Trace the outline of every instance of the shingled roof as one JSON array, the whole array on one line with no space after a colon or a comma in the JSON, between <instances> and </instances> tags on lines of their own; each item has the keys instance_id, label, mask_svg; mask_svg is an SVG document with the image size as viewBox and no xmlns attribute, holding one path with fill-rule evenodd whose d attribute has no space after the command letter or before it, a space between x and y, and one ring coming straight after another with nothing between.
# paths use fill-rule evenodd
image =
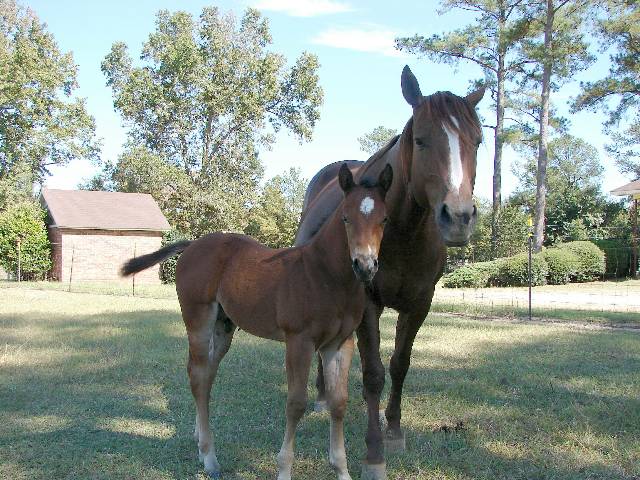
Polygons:
<instances>
[{"instance_id":1,"label":"shingled roof","mask_svg":"<svg viewBox=\"0 0 640 480\"><path fill-rule=\"evenodd\" d=\"M622 196L631 195L635 194L640 193L640 180L636 180L615 189L611 191L612 195Z\"/></svg>"},{"instance_id":2,"label":"shingled roof","mask_svg":"<svg viewBox=\"0 0 640 480\"><path fill-rule=\"evenodd\" d=\"M52 222L52 226L67 228L111 230L131 230L164 231L169 230L170 226L153 197L148 194L96 191L75 190L42 189L42 200L50 215Z\"/></svg>"}]
</instances>

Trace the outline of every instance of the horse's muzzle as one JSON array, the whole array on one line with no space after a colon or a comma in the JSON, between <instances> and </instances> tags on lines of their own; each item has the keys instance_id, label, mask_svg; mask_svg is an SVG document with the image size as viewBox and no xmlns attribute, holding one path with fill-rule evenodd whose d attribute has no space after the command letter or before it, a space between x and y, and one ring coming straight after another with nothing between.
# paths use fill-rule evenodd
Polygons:
<instances>
[{"instance_id":1,"label":"horse's muzzle","mask_svg":"<svg viewBox=\"0 0 640 480\"><path fill-rule=\"evenodd\" d=\"M453 207L444 202L441 207L436 210L436 220L445 244L452 247L457 246L463 246L468 243L477 219L477 209L474 203Z\"/></svg>"},{"instance_id":2,"label":"horse's muzzle","mask_svg":"<svg viewBox=\"0 0 640 480\"><path fill-rule=\"evenodd\" d=\"M370 282L378 271L378 261L376 257L372 256L361 256L359 255L352 259L352 267L354 272L359 280L363 282Z\"/></svg>"}]
</instances>

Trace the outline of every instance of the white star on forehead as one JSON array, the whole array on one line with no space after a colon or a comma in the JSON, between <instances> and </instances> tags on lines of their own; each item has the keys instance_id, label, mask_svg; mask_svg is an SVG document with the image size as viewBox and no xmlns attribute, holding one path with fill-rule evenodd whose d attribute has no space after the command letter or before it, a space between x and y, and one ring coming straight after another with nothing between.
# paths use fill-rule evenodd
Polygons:
<instances>
[{"instance_id":1,"label":"white star on forehead","mask_svg":"<svg viewBox=\"0 0 640 480\"><path fill-rule=\"evenodd\" d=\"M374 200L370 197L366 196L362 201L360 206L360 210L364 215L368 215L373 211L374 205Z\"/></svg>"}]
</instances>

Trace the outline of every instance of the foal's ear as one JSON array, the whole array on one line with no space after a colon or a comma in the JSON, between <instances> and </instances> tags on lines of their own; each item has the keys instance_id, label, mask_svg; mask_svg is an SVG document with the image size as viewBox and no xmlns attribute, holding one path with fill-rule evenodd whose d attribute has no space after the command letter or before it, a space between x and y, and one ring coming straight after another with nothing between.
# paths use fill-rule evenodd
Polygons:
<instances>
[{"instance_id":1,"label":"foal's ear","mask_svg":"<svg viewBox=\"0 0 640 480\"><path fill-rule=\"evenodd\" d=\"M355 185L351 171L345 162L343 163L339 171L338 178L341 189L346 193L352 189Z\"/></svg>"},{"instance_id":2,"label":"foal's ear","mask_svg":"<svg viewBox=\"0 0 640 480\"><path fill-rule=\"evenodd\" d=\"M474 109L477 105L482 99L485 93L486 87L487 86L483 86L468 94L465 98L465 99Z\"/></svg>"},{"instance_id":3,"label":"foal's ear","mask_svg":"<svg viewBox=\"0 0 640 480\"><path fill-rule=\"evenodd\" d=\"M406 101L414 108L420 105L423 101L423 97L417 80L408 65L405 65L401 77L401 87L403 95Z\"/></svg>"},{"instance_id":4,"label":"foal's ear","mask_svg":"<svg viewBox=\"0 0 640 480\"><path fill-rule=\"evenodd\" d=\"M387 193L392 183L393 177L393 170L390 164L386 164L386 165L380 174L378 180L378 185L381 187L385 194Z\"/></svg>"}]
</instances>

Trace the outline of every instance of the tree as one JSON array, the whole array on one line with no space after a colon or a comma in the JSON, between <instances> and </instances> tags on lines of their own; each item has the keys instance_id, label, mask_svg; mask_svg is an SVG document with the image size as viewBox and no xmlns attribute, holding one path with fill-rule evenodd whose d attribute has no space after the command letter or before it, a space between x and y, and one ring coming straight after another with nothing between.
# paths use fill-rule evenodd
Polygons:
<instances>
[{"instance_id":1,"label":"tree","mask_svg":"<svg viewBox=\"0 0 640 480\"><path fill-rule=\"evenodd\" d=\"M251 235L262 243L275 248L289 247L293 244L302 209L307 180L302 178L300 168L290 168L288 172L274 177L267 182L255 207L251 210L249 223L245 229L245 233Z\"/></svg>"},{"instance_id":2,"label":"tree","mask_svg":"<svg viewBox=\"0 0 640 480\"><path fill-rule=\"evenodd\" d=\"M494 153L492 219L492 244L495 252L498 239L498 219L501 202L501 183L502 155L504 143L509 141L508 135L510 131L505 127L505 110L508 103L508 82L521 72L528 59L519 56L517 47L519 43L529 32L530 19L523 0L446 0L442 2L444 12L454 9L466 10L478 13L473 24L443 35L433 35L427 38L419 35L397 39L396 44L399 49L427 57L433 60L457 66L462 61L474 63L481 67L485 76L484 82L491 90L495 102Z\"/></svg>"},{"instance_id":3,"label":"tree","mask_svg":"<svg viewBox=\"0 0 640 480\"><path fill-rule=\"evenodd\" d=\"M198 20L185 12L170 13L164 9L158 13L155 30L143 46L140 66L134 66L124 43L115 43L101 65L114 94L114 105L129 127L130 145L145 149L180 174L179 183L184 181L190 190L182 196L178 205L192 234L199 234L221 226L242 231L244 214L231 223L230 218L238 214L239 204L245 210L254 201L262 171L258 156L259 147L269 147L274 141L273 133L285 128L293 132L301 141L310 139L322 99L322 91L317 78L318 61L314 55L303 53L291 68L286 69L284 56L269 51L271 38L267 21L254 9L247 9L237 26L232 14L221 15L216 7L204 8Z\"/></svg>"},{"instance_id":4,"label":"tree","mask_svg":"<svg viewBox=\"0 0 640 480\"><path fill-rule=\"evenodd\" d=\"M525 38L522 43L522 56L531 60L532 67L524 78L524 83L531 82L540 87L540 113L536 178L536 198L534 214L534 251L540 251L544 241L546 200L547 196L547 173L551 93L558 90L561 85L579 71L584 69L593 62L594 58L588 51L588 45L585 39L585 24L594 5L587 0L546 0L532 7L535 20L532 24L538 29L539 34Z\"/></svg>"},{"instance_id":5,"label":"tree","mask_svg":"<svg viewBox=\"0 0 640 480\"><path fill-rule=\"evenodd\" d=\"M50 246L44 221L44 212L40 206L33 202L26 202L18 204L13 204L0 214L0 265L8 271L18 273L18 264L20 260L20 279L42 279L51 268L50 251Z\"/></svg>"},{"instance_id":6,"label":"tree","mask_svg":"<svg viewBox=\"0 0 640 480\"><path fill-rule=\"evenodd\" d=\"M81 158L98 159L99 147L94 137L94 119L86 112L84 100L71 97L77 86L77 69L71 53L64 53L59 50L54 38L31 10L23 8L13 0L0 0L0 101L0 189L5 199L0 208L4 208L9 196L14 201L30 197L33 182L43 182L52 165L63 165L73 159Z\"/></svg>"},{"instance_id":7,"label":"tree","mask_svg":"<svg viewBox=\"0 0 640 480\"><path fill-rule=\"evenodd\" d=\"M397 129L387 128L383 126L378 126L368 133L357 139L360 144L360 149L370 155L372 155L386 145L393 137L397 135Z\"/></svg>"},{"instance_id":8,"label":"tree","mask_svg":"<svg viewBox=\"0 0 640 480\"><path fill-rule=\"evenodd\" d=\"M597 32L600 36L603 50L616 48L610 56L611 65L608 76L597 81L581 83L582 92L573 102L574 110L588 109L592 110L605 109L609 114L604 130L609 133L614 142L606 147L608 152L615 158L620 171L636 179L640 178L640 39L640 31L638 27L640 20L640 3L632 0L609 0L605 4L605 16L599 20ZM629 120L625 129L621 132L616 128L626 116ZM616 97L619 101L613 109L609 111L609 100Z\"/></svg>"},{"instance_id":9,"label":"tree","mask_svg":"<svg viewBox=\"0 0 640 480\"><path fill-rule=\"evenodd\" d=\"M545 244L549 245L559 241L582 240L594 237L604 237L608 236L605 232L607 225L614 222L621 208L620 204L608 202L601 191L603 169L596 148L583 140L569 135L565 135L551 141L548 148L549 156L547 175L548 192L546 205ZM533 156L514 167L514 174L521 179L521 183L511 199L512 203L525 206L532 212L535 204L537 188L537 163Z\"/></svg>"}]
</instances>

